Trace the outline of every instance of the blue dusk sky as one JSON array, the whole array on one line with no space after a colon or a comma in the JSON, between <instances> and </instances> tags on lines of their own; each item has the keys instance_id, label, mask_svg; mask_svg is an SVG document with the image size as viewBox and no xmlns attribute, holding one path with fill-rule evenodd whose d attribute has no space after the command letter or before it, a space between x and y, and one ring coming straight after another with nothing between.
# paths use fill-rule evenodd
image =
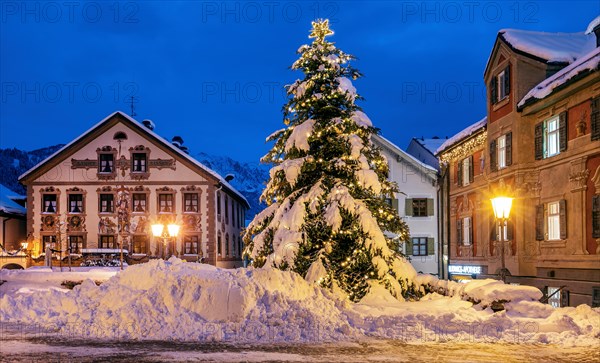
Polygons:
<instances>
[{"instance_id":1,"label":"blue dusk sky","mask_svg":"<svg viewBox=\"0 0 600 363\"><path fill-rule=\"evenodd\" d=\"M30 150L70 141L115 110L130 112L129 99L135 96L136 120L151 119L156 123L156 132L168 139L177 134L183 137L192 154L200 152L228 156L241 161L256 161L270 149L264 137L283 126L281 109L285 101L283 86L303 76L288 69L296 59L299 46L307 43L311 20L329 17L337 47L359 58L352 64L366 76L354 82L358 91L365 99L360 104L384 136L404 149L412 137L450 136L482 118L486 113L483 71L498 31L503 27L554 32L581 32L600 11L600 1L450 1L442 2L404 1L341 2L219 1L95 1L2 1L0 11L0 147Z\"/></svg>"}]
</instances>

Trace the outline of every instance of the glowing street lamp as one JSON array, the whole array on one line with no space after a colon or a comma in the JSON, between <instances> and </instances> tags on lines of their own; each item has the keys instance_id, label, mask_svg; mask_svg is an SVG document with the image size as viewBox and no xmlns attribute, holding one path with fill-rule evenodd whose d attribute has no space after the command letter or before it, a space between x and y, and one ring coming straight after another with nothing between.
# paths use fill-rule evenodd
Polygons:
<instances>
[{"instance_id":1,"label":"glowing street lamp","mask_svg":"<svg viewBox=\"0 0 600 363\"><path fill-rule=\"evenodd\" d=\"M504 196L497 196L499 197L492 198L491 201L495 217L499 224L500 237L501 251L501 268L499 274L503 282L506 282L506 277L509 272L505 265L504 246L505 242L504 239L505 231L507 227L506 223L509 217L512 204L513 198Z\"/></svg>"},{"instance_id":2,"label":"glowing street lamp","mask_svg":"<svg viewBox=\"0 0 600 363\"><path fill-rule=\"evenodd\" d=\"M164 248L163 249L163 258L165 258L165 252L167 245L168 240L172 238L175 239L178 235L180 229L180 225L174 224L168 224L165 229L165 224L155 224L151 225L151 229L154 237L161 238L163 239Z\"/></svg>"}]
</instances>

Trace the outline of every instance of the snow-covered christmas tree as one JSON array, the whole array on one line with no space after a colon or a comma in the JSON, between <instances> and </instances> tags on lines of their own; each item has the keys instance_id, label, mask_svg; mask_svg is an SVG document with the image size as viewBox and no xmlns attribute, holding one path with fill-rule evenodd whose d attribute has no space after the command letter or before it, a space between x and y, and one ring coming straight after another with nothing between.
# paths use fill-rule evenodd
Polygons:
<instances>
[{"instance_id":1,"label":"snow-covered christmas tree","mask_svg":"<svg viewBox=\"0 0 600 363\"><path fill-rule=\"evenodd\" d=\"M399 242L408 239L408 228L387 201L398 191L396 185L387 181L388 166L385 159L371 141L372 134L378 131L367 116L354 101L361 99L352 83L361 74L348 64L354 57L336 48L326 37L333 34L326 19L312 22L312 45L302 45L298 51L300 57L291 68L302 71L305 77L286 87L289 99L284 108L284 122L286 127L269 136L266 141L274 141L274 147L261 161L275 165L270 171L270 179L261 197L269 206L254 218L245 233L246 252L255 267L267 266L296 271L307 279L346 294L352 301L358 301L366 294L373 283L379 283L387 287L394 296L400 298L412 292L415 270L399 252Z\"/></svg>"}]
</instances>

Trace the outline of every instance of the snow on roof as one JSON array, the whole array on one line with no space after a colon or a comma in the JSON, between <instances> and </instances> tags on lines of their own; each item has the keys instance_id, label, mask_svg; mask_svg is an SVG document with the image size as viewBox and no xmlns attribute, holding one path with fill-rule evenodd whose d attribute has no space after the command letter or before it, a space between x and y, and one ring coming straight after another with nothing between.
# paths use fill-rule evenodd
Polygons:
<instances>
[{"instance_id":1,"label":"snow on roof","mask_svg":"<svg viewBox=\"0 0 600 363\"><path fill-rule=\"evenodd\" d=\"M122 111L115 111L83 133L79 136L33 167L20 176L19 175L19 180L23 179L39 167L47 162L83 138L89 133L116 115L119 114L126 119L143 130L162 143L172 151L191 162L200 168L204 170L213 176L226 188L230 190L240 198L248 205L249 204L246 198L222 177L217 173L184 152L151 130Z\"/></svg>"},{"instance_id":2,"label":"snow on roof","mask_svg":"<svg viewBox=\"0 0 600 363\"><path fill-rule=\"evenodd\" d=\"M13 198L20 195L19 194L11 190L4 185L0 184L0 212L8 214L22 215L26 215L26 208L20 205L13 201Z\"/></svg>"},{"instance_id":3,"label":"snow on roof","mask_svg":"<svg viewBox=\"0 0 600 363\"><path fill-rule=\"evenodd\" d=\"M413 163L417 166L427 170L434 173L434 175L437 174L437 170L431 166L420 161L411 155L407 153L399 147L390 141L379 134L374 134L373 137L380 140L377 140L389 145L387 146L395 150L399 155L403 159Z\"/></svg>"},{"instance_id":4,"label":"snow on roof","mask_svg":"<svg viewBox=\"0 0 600 363\"><path fill-rule=\"evenodd\" d=\"M465 138L473 134L483 128L487 126L487 115L484 118L477 122L469 126L453 136L445 141L436 151L434 155L438 155L444 151Z\"/></svg>"},{"instance_id":5,"label":"snow on roof","mask_svg":"<svg viewBox=\"0 0 600 363\"><path fill-rule=\"evenodd\" d=\"M527 103L532 101L542 99L551 94L554 90L563 85L582 73L590 71L592 72L600 69L600 47L579 58L579 59L543 81L529 91L518 104L519 109L527 104Z\"/></svg>"},{"instance_id":6,"label":"snow on roof","mask_svg":"<svg viewBox=\"0 0 600 363\"><path fill-rule=\"evenodd\" d=\"M424 147L426 149L431 152L432 156L436 151L447 139L448 138L436 138L426 139L414 138L414 140Z\"/></svg>"},{"instance_id":7,"label":"snow on roof","mask_svg":"<svg viewBox=\"0 0 600 363\"><path fill-rule=\"evenodd\" d=\"M596 27L600 26L600 15L591 21L586 30L585 34L591 34Z\"/></svg>"},{"instance_id":8,"label":"snow on roof","mask_svg":"<svg viewBox=\"0 0 600 363\"><path fill-rule=\"evenodd\" d=\"M583 32L573 33L552 33L513 29L501 29L499 34L509 45L515 49L550 62L565 62L570 63L576 60L582 55L587 53L596 47L594 35L587 35Z\"/></svg>"}]
</instances>

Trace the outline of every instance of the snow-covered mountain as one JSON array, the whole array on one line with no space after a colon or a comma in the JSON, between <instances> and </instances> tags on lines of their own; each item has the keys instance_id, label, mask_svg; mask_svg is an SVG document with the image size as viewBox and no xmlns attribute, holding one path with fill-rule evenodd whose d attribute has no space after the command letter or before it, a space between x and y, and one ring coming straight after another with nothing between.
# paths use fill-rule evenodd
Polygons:
<instances>
[{"instance_id":1,"label":"snow-covered mountain","mask_svg":"<svg viewBox=\"0 0 600 363\"><path fill-rule=\"evenodd\" d=\"M64 146L62 143L57 145L51 146L30 151L24 151L16 148L0 149L0 167L2 171L0 174L0 183L12 190L23 195L26 195L26 190L18 181L18 177L31 168Z\"/></svg>"},{"instance_id":2,"label":"snow-covered mountain","mask_svg":"<svg viewBox=\"0 0 600 363\"><path fill-rule=\"evenodd\" d=\"M226 156L217 156L204 153L198 153L192 156L224 177L228 174L232 174L236 177L230 183L243 194L249 202L251 207L246 216L247 219L252 219L255 214L262 210L265 206L259 203L259 197L269 176L269 167L258 163L253 163L239 162ZM25 188L18 181L18 177L26 171L65 145L60 144L31 151L24 151L16 148L4 149L0 149L0 168L2 168L2 173L0 173L0 183L12 190L19 193L25 194Z\"/></svg>"},{"instance_id":3,"label":"snow-covered mountain","mask_svg":"<svg viewBox=\"0 0 600 363\"><path fill-rule=\"evenodd\" d=\"M245 216L248 221L256 214L267 206L259 203L259 198L269 178L269 166L264 164L247 162L240 162L225 156L216 156L201 152L191 155L197 160L224 177L228 174L232 174L236 177L230 183L246 197L251 207Z\"/></svg>"}]
</instances>

